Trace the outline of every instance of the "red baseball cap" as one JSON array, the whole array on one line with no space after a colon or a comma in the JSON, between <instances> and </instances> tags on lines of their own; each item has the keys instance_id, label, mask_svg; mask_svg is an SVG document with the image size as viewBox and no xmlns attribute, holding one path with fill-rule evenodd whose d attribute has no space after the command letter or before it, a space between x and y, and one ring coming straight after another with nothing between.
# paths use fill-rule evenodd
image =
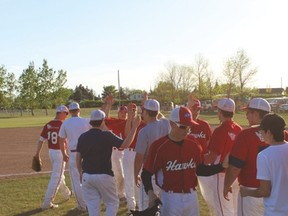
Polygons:
<instances>
[{"instance_id":1,"label":"red baseball cap","mask_svg":"<svg viewBox=\"0 0 288 216\"><path fill-rule=\"evenodd\" d=\"M188 125L191 126L196 125L200 125L195 121L193 120L191 111L186 107L182 106L180 106L173 109L170 114L170 118L169 119L174 122L184 125Z\"/></svg>"}]
</instances>

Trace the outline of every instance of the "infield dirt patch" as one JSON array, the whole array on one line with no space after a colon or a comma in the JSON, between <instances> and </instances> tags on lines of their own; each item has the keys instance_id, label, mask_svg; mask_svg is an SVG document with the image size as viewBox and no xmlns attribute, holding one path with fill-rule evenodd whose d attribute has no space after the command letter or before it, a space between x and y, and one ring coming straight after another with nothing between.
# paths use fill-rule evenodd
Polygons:
<instances>
[{"instance_id":1,"label":"infield dirt patch","mask_svg":"<svg viewBox=\"0 0 288 216\"><path fill-rule=\"evenodd\" d=\"M1 128L0 131L0 178L12 176L20 174L31 174L35 173L31 168L32 161L32 157L35 155L38 142L42 127L32 127L28 128ZM48 150L47 143L45 142L42 149L41 153L41 157L43 165L43 172L47 171L51 171L51 167L50 160L48 154Z\"/></svg>"}]
</instances>

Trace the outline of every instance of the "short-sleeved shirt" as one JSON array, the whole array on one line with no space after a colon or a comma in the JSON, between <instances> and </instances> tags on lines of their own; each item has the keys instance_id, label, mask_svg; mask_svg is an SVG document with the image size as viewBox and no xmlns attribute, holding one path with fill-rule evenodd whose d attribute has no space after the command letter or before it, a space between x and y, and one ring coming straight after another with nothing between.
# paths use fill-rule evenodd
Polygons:
<instances>
[{"instance_id":1,"label":"short-sleeved shirt","mask_svg":"<svg viewBox=\"0 0 288 216\"><path fill-rule=\"evenodd\" d=\"M177 143L169 139L168 136L164 136L151 144L147 158L145 162L144 167L148 172L155 174L156 178L156 182L160 188L166 191L180 191L195 188L197 185L196 169L198 164L202 163L203 159L202 149L200 144L190 139L184 139L182 143Z\"/></svg>"},{"instance_id":2,"label":"short-sleeved shirt","mask_svg":"<svg viewBox=\"0 0 288 216\"><path fill-rule=\"evenodd\" d=\"M78 139L81 134L87 131L91 128L91 126L89 122L89 119L78 117L72 117L66 120L65 120L61 126L59 133L59 137L63 138L67 138L67 147L70 151L72 150L76 150Z\"/></svg>"},{"instance_id":3,"label":"short-sleeved shirt","mask_svg":"<svg viewBox=\"0 0 288 216\"><path fill-rule=\"evenodd\" d=\"M267 148L259 153L257 159L257 179L262 180L267 180L271 182L271 192L269 197L264 197L264 202L265 210L264 208L265 215L271 215L275 216L282 215L287 215L288 209L288 189L287 185L288 179L288 143L284 144L272 145Z\"/></svg>"},{"instance_id":4,"label":"short-sleeved shirt","mask_svg":"<svg viewBox=\"0 0 288 216\"><path fill-rule=\"evenodd\" d=\"M208 150L209 150L219 155L218 159L214 162L215 164L222 163L229 152L230 152L236 137L242 129L242 127L232 120L226 120L219 126L215 129L211 137L211 139L209 143Z\"/></svg>"},{"instance_id":5,"label":"short-sleeved shirt","mask_svg":"<svg viewBox=\"0 0 288 216\"><path fill-rule=\"evenodd\" d=\"M56 120L56 119L49 122L43 127L40 137L40 141L44 141L47 140L48 144L48 148L51 149L55 149L59 150L60 148L59 142L59 138L58 134L61 126L62 125L62 121L60 120Z\"/></svg>"},{"instance_id":6,"label":"short-sleeved shirt","mask_svg":"<svg viewBox=\"0 0 288 216\"><path fill-rule=\"evenodd\" d=\"M197 119L196 122L200 125L193 125L190 130L190 135L192 135L201 145L203 149L203 152L204 154L207 153L208 149L207 150L209 140L210 140L212 134L212 130L211 127L207 121L201 119Z\"/></svg>"},{"instance_id":7,"label":"short-sleeved shirt","mask_svg":"<svg viewBox=\"0 0 288 216\"><path fill-rule=\"evenodd\" d=\"M114 147L119 148L123 142L123 139L110 131L103 131L99 129L92 128L88 131L84 133L80 136L78 141L77 150L81 155L82 159L82 168L84 173L93 174L107 174L113 176L112 166L111 161L112 148Z\"/></svg>"},{"instance_id":8,"label":"short-sleeved shirt","mask_svg":"<svg viewBox=\"0 0 288 216\"><path fill-rule=\"evenodd\" d=\"M144 155L144 160L145 160L150 146L153 142L161 137L166 135L169 133L170 129L170 124L169 120L165 118L160 119L149 123L139 131L138 135L135 149L136 153L139 153Z\"/></svg>"},{"instance_id":9,"label":"short-sleeved shirt","mask_svg":"<svg viewBox=\"0 0 288 216\"><path fill-rule=\"evenodd\" d=\"M237 136L231 151L229 159L229 164L242 169L238 177L238 180L241 185L248 187L259 187L259 180L256 179L257 170L256 165L256 161L258 153L264 148L268 146L264 141L260 131L260 127L253 127L242 130Z\"/></svg>"},{"instance_id":10,"label":"short-sleeved shirt","mask_svg":"<svg viewBox=\"0 0 288 216\"><path fill-rule=\"evenodd\" d=\"M123 138L125 138L125 130L126 120L122 119L112 118L110 117L105 119L105 123L109 130L113 130L111 131L116 134L118 136L119 136Z\"/></svg>"}]
</instances>

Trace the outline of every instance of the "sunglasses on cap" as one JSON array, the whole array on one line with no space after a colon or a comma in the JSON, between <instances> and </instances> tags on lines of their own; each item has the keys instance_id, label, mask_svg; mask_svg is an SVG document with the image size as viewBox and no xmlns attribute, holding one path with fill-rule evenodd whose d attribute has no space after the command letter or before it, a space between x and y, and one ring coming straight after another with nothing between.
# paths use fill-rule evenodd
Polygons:
<instances>
[{"instance_id":1,"label":"sunglasses on cap","mask_svg":"<svg viewBox=\"0 0 288 216\"><path fill-rule=\"evenodd\" d=\"M184 130L189 129L190 129L190 126L184 125L174 122L177 126L177 127L181 129L186 129Z\"/></svg>"}]
</instances>

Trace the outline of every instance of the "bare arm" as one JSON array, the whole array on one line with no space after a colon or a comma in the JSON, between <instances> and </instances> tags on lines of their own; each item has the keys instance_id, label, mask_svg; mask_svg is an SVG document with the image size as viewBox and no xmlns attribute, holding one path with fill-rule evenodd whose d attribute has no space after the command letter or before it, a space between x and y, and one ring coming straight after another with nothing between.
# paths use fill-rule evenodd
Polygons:
<instances>
[{"instance_id":1,"label":"bare arm","mask_svg":"<svg viewBox=\"0 0 288 216\"><path fill-rule=\"evenodd\" d=\"M65 144L66 139L64 138L62 138L60 137L59 143L63 158L63 159L66 163L67 161L68 163L69 157L67 153L67 150Z\"/></svg>"},{"instance_id":2,"label":"bare arm","mask_svg":"<svg viewBox=\"0 0 288 216\"><path fill-rule=\"evenodd\" d=\"M80 152L77 152L76 155L76 164L80 177L80 181L82 184L82 166L81 165L82 161L82 157Z\"/></svg>"},{"instance_id":3,"label":"bare arm","mask_svg":"<svg viewBox=\"0 0 288 216\"><path fill-rule=\"evenodd\" d=\"M112 106L114 102L113 97L112 95L107 95L109 96L106 96L104 100L104 104L102 105L100 109L105 113L106 117L108 117Z\"/></svg>"},{"instance_id":4,"label":"bare arm","mask_svg":"<svg viewBox=\"0 0 288 216\"><path fill-rule=\"evenodd\" d=\"M230 164L226 170L224 184L223 195L226 200L229 200L228 195L229 192L232 193L232 189L231 186L236 179L239 175L241 171L241 169L236 167Z\"/></svg>"},{"instance_id":5,"label":"bare arm","mask_svg":"<svg viewBox=\"0 0 288 216\"><path fill-rule=\"evenodd\" d=\"M132 123L132 127L131 130L125 139L120 147L121 148L125 148L129 147L133 140L135 136L137 128L139 125L141 120L139 116L137 116L133 119Z\"/></svg>"},{"instance_id":6,"label":"bare arm","mask_svg":"<svg viewBox=\"0 0 288 216\"><path fill-rule=\"evenodd\" d=\"M41 151L43 146L44 141L39 140L37 146L35 157L40 158Z\"/></svg>"},{"instance_id":7,"label":"bare arm","mask_svg":"<svg viewBox=\"0 0 288 216\"><path fill-rule=\"evenodd\" d=\"M255 189L251 189L244 187L240 187L240 193L242 197L248 196L255 197L259 197L257 198L264 197L269 197L271 193L271 181L267 180L260 180L260 184L259 188Z\"/></svg>"},{"instance_id":8,"label":"bare arm","mask_svg":"<svg viewBox=\"0 0 288 216\"><path fill-rule=\"evenodd\" d=\"M139 173L142 167L142 166L144 159L144 154L136 153L135 159L134 162L134 175L135 183L139 188L140 184L140 178Z\"/></svg>"}]
</instances>

